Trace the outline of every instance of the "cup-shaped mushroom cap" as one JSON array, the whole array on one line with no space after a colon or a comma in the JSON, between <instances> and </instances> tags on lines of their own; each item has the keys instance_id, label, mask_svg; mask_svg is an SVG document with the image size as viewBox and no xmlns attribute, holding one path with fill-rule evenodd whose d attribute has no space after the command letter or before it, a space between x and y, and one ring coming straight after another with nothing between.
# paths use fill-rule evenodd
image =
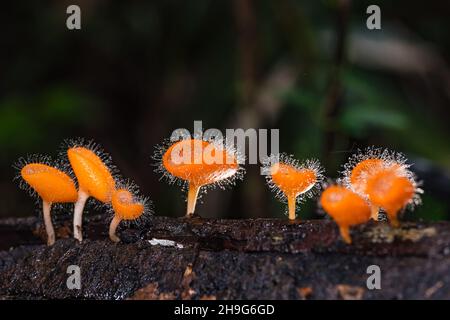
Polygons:
<instances>
[{"instance_id":1,"label":"cup-shaped mushroom cap","mask_svg":"<svg viewBox=\"0 0 450 320\"><path fill-rule=\"evenodd\" d=\"M144 213L145 209L144 204L136 200L132 193L125 189L119 189L113 192L112 199L111 201L113 209L115 213L120 219L125 220L134 220L140 217Z\"/></svg>"},{"instance_id":2,"label":"cup-shaped mushroom cap","mask_svg":"<svg viewBox=\"0 0 450 320\"><path fill-rule=\"evenodd\" d=\"M316 170L306 168L298 169L291 165L283 163L275 163L270 167L270 171L272 182L275 185L286 195L290 195L295 196L305 193L312 189L316 183L318 178Z\"/></svg>"},{"instance_id":3,"label":"cup-shaped mushroom cap","mask_svg":"<svg viewBox=\"0 0 450 320\"><path fill-rule=\"evenodd\" d=\"M353 190L363 195L366 191L367 182L370 177L378 172L378 171L386 169L390 169L398 171L399 175L405 173L405 166L399 163L392 162L377 158L370 158L362 161L356 164L352 170L350 176L350 182Z\"/></svg>"},{"instance_id":4,"label":"cup-shaped mushroom cap","mask_svg":"<svg viewBox=\"0 0 450 320\"><path fill-rule=\"evenodd\" d=\"M322 194L320 200L321 205L326 212L341 226L351 226L367 222L371 216L371 212L370 207L366 201L361 196L344 187L335 185L327 188Z\"/></svg>"},{"instance_id":5,"label":"cup-shaped mushroom cap","mask_svg":"<svg viewBox=\"0 0 450 320\"><path fill-rule=\"evenodd\" d=\"M398 170L391 168L379 171L370 177L367 182L366 191L369 196L371 202L378 206L384 208L387 212L394 213L398 211L412 201L415 194L415 186L407 177L398 175Z\"/></svg>"},{"instance_id":6,"label":"cup-shaped mushroom cap","mask_svg":"<svg viewBox=\"0 0 450 320\"><path fill-rule=\"evenodd\" d=\"M177 142L170 146L164 154L162 158L162 163L164 167L169 173L178 178L187 181L193 185L202 186L216 183L229 178L236 174L239 169L237 157L233 153L210 142L197 139L185 139Z\"/></svg>"},{"instance_id":7,"label":"cup-shaped mushroom cap","mask_svg":"<svg viewBox=\"0 0 450 320\"><path fill-rule=\"evenodd\" d=\"M350 178L350 182L354 190L360 194L364 193L367 181L367 177L370 173L382 168L385 162L384 160L376 158L370 158L359 162L355 166L351 171Z\"/></svg>"},{"instance_id":8,"label":"cup-shaped mushroom cap","mask_svg":"<svg viewBox=\"0 0 450 320\"><path fill-rule=\"evenodd\" d=\"M74 147L67 150L68 157L74 172L77 178L80 189L86 192L91 196L102 202L107 203L111 201L111 197L115 187L115 182L110 170L94 152L84 147Z\"/></svg>"},{"instance_id":9,"label":"cup-shaped mushroom cap","mask_svg":"<svg viewBox=\"0 0 450 320\"><path fill-rule=\"evenodd\" d=\"M348 162L344 165L343 180L345 186L365 197L367 197L366 188L368 178L380 170L388 168L394 168L402 174L406 174L409 166L406 159L403 154L386 149L370 147L362 151L360 150L349 158Z\"/></svg>"},{"instance_id":10,"label":"cup-shaped mushroom cap","mask_svg":"<svg viewBox=\"0 0 450 320\"><path fill-rule=\"evenodd\" d=\"M49 203L68 203L77 201L78 195L74 181L65 173L53 167L44 164L36 163L32 163L24 166L21 170L21 176L36 192L43 200Z\"/></svg>"}]
</instances>

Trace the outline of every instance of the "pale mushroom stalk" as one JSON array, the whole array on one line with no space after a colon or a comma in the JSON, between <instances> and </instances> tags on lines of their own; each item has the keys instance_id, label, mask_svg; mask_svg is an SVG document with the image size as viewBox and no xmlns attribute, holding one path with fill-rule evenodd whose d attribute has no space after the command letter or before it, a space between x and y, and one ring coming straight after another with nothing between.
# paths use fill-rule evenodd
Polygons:
<instances>
[{"instance_id":1,"label":"pale mushroom stalk","mask_svg":"<svg viewBox=\"0 0 450 320\"><path fill-rule=\"evenodd\" d=\"M195 210L197 200L200 189L200 186L190 184L188 188L187 203L187 210L186 217L192 217Z\"/></svg>"},{"instance_id":2,"label":"pale mushroom stalk","mask_svg":"<svg viewBox=\"0 0 450 320\"><path fill-rule=\"evenodd\" d=\"M116 235L116 230L122 219L115 215L111 222L109 229L109 236L111 240L112 241L118 243L116 242L120 242L120 238Z\"/></svg>"},{"instance_id":3,"label":"pale mushroom stalk","mask_svg":"<svg viewBox=\"0 0 450 320\"><path fill-rule=\"evenodd\" d=\"M45 228L47 235L47 244L52 246L55 242L55 232L52 224L51 215L51 208L53 203L74 203L77 199L78 195L74 181L64 172L56 168L44 163L29 163L21 168L20 173L22 178L42 200L43 219Z\"/></svg>"},{"instance_id":4,"label":"pale mushroom stalk","mask_svg":"<svg viewBox=\"0 0 450 320\"><path fill-rule=\"evenodd\" d=\"M84 191L80 189L78 193L78 199L74 207L74 211L73 230L74 238L78 240L80 242L82 242L83 238L82 233L82 218L84 209L86 202L89 197L89 194L88 194Z\"/></svg>"},{"instance_id":5,"label":"pale mushroom stalk","mask_svg":"<svg viewBox=\"0 0 450 320\"><path fill-rule=\"evenodd\" d=\"M49 246L54 244L55 242L55 234L51 218L51 205L53 204L47 201L43 200L43 213L45 229L47 234L47 243Z\"/></svg>"},{"instance_id":6,"label":"pale mushroom stalk","mask_svg":"<svg viewBox=\"0 0 450 320\"><path fill-rule=\"evenodd\" d=\"M291 220L295 220L296 218L296 196L294 195L290 195L287 197L288 201L288 205L289 219Z\"/></svg>"}]
</instances>

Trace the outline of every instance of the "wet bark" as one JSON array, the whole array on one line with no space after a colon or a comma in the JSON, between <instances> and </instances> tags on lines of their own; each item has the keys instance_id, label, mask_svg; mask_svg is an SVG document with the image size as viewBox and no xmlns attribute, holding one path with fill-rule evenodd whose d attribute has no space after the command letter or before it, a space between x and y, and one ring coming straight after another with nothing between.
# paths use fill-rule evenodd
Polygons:
<instances>
[{"instance_id":1,"label":"wet bark","mask_svg":"<svg viewBox=\"0 0 450 320\"><path fill-rule=\"evenodd\" d=\"M80 244L72 239L70 218L55 222L56 244L50 247L45 246L46 236L41 222L35 218L1 220L0 225L0 299L36 299L59 298L102 299L403 299L450 299L450 223L403 223L401 228L393 229L383 222L379 223L372 222L352 229L353 246L341 242L337 226L330 220L321 220L292 223L284 219L213 220L155 217L139 228L119 227L118 234L123 242L116 244L108 239L108 219L99 215L88 218L84 225L84 241ZM368 290L366 283L368 276L367 269L371 264L381 268L381 290ZM69 290L66 283L69 276L66 269L71 265L78 265L81 271L81 289Z\"/></svg>"}]
</instances>

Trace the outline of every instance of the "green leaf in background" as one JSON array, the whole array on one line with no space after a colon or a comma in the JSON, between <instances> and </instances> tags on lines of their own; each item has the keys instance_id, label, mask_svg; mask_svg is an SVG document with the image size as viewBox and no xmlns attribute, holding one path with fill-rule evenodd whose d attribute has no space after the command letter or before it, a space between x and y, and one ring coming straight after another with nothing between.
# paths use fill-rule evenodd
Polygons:
<instances>
[{"instance_id":1,"label":"green leaf in background","mask_svg":"<svg viewBox=\"0 0 450 320\"><path fill-rule=\"evenodd\" d=\"M20 97L13 96L7 97L0 101L0 142L4 151L12 151L27 154L25 153L36 152L39 146L50 144L60 143L60 141L54 141L61 129L75 128L96 121L91 119L96 117L86 117L86 112L95 113L95 108L93 108L93 101L88 97L79 93L75 90L62 87L51 87L38 95L27 95Z\"/></svg>"},{"instance_id":2,"label":"green leaf in background","mask_svg":"<svg viewBox=\"0 0 450 320\"><path fill-rule=\"evenodd\" d=\"M40 140L41 131L39 129L40 127L34 116L34 112L30 112L25 106L25 101L21 98L9 98L0 102L0 146L1 144L4 152L6 150L13 146L18 149L26 149Z\"/></svg>"},{"instance_id":3,"label":"green leaf in background","mask_svg":"<svg viewBox=\"0 0 450 320\"><path fill-rule=\"evenodd\" d=\"M429 221L437 221L444 220L447 218L447 214L449 211L449 205L438 200L431 196L424 194L422 197L422 205L418 206L413 212L406 212L406 218L417 219L423 219Z\"/></svg>"},{"instance_id":4,"label":"green leaf in background","mask_svg":"<svg viewBox=\"0 0 450 320\"><path fill-rule=\"evenodd\" d=\"M406 115L397 110L387 109L373 105L366 105L353 105L346 107L339 120L340 127L351 136L358 138L362 138L368 136L370 131L374 129L381 130L404 130L408 125L409 121Z\"/></svg>"},{"instance_id":5,"label":"green leaf in background","mask_svg":"<svg viewBox=\"0 0 450 320\"><path fill-rule=\"evenodd\" d=\"M85 118L84 113L91 104L88 98L72 89L61 87L56 87L45 92L40 99L41 110L42 116L46 121L50 122L61 121L67 124L77 124Z\"/></svg>"}]
</instances>

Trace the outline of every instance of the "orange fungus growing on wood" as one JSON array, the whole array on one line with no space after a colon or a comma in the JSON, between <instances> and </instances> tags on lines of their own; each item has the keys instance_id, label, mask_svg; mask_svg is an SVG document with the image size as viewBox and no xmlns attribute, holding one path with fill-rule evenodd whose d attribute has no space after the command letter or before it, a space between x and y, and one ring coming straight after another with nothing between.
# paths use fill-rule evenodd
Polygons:
<instances>
[{"instance_id":1,"label":"orange fungus growing on wood","mask_svg":"<svg viewBox=\"0 0 450 320\"><path fill-rule=\"evenodd\" d=\"M271 189L275 190L278 196L283 199L287 198L289 218L291 220L295 220L296 216L296 205L297 199L302 200L306 197L310 197L314 195L314 188L317 187L322 179L322 171L318 162L313 160L308 160L303 163L300 163L290 157L283 154L276 160L273 156L266 165L266 178Z\"/></svg>"},{"instance_id":2,"label":"orange fungus growing on wood","mask_svg":"<svg viewBox=\"0 0 450 320\"><path fill-rule=\"evenodd\" d=\"M134 221L140 218L145 214L149 212L148 203L146 199L136 196L132 190L134 188L125 186L119 188L113 192L111 204L112 208L114 212L114 217L110 224L109 233L110 239L114 242L119 242L120 238L116 234L116 230L121 221L125 220L128 221Z\"/></svg>"},{"instance_id":3,"label":"orange fungus growing on wood","mask_svg":"<svg viewBox=\"0 0 450 320\"><path fill-rule=\"evenodd\" d=\"M65 173L53 167L44 164L36 163L32 163L23 167L21 171L21 176L39 195L43 200L52 203L64 203L75 202L77 199L77 191L73 180Z\"/></svg>"},{"instance_id":4,"label":"orange fungus growing on wood","mask_svg":"<svg viewBox=\"0 0 450 320\"><path fill-rule=\"evenodd\" d=\"M384 160L370 158L357 163L351 171L350 178L350 183L357 193L364 193L365 189L366 181L366 177L375 169L382 168L384 164Z\"/></svg>"},{"instance_id":5,"label":"orange fungus growing on wood","mask_svg":"<svg viewBox=\"0 0 450 320\"><path fill-rule=\"evenodd\" d=\"M366 189L368 195L371 202L385 210L388 216L390 221L393 226L398 226L399 224L397 216L399 211L407 205L414 202L414 200L416 193L416 189L414 180L398 173L400 172L394 168L389 168L380 170L368 178Z\"/></svg>"},{"instance_id":6,"label":"orange fungus growing on wood","mask_svg":"<svg viewBox=\"0 0 450 320\"><path fill-rule=\"evenodd\" d=\"M320 198L320 203L324 210L335 220L339 227L341 235L345 242L351 244L351 239L349 231L349 227L367 222L370 218L371 214L370 208L366 200L354 192L342 186L332 185L325 189Z\"/></svg>"},{"instance_id":7,"label":"orange fungus growing on wood","mask_svg":"<svg viewBox=\"0 0 450 320\"><path fill-rule=\"evenodd\" d=\"M55 235L53 226L51 220L51 206L55 203L69 203L76 202L78 197L75 184L68 174L48 164L38 163L30 163L23 165L20 171L20 175L24 181L28 184L33 191L36 192L43 202L43 212L45 227L48 239L47 240L48 245L54 244L55 240Z\"/></svg>"},{"instance_id":8,"label":"orange fungus growing on wood","mask_svg":"<svg viewBox=\"0 0 450 320\"><path fill-rule=\"evenodd\" d=\"M106 163L102 160L102 156L105 157L98 149L91 144L87 147L78 145L68 148L67 153L68 158L78 182L79 186L79 196L74 211L74 237L82 242L82 216L85 204L88 198L92 197L103 203L110 203L113 192L115 188L115 182L111 170Z\"/></svg>"},{"instance_id":9,"label":"orange fungus growing on wood","mask_svg":"<svg viewBox=\"0 0 450 320\"><path fill-rule=\"evenodd\" d=\"M233 182L235 179L240 177L242 169L239 165L239 159L237 153L231 148L225 148L222 143L218 143L196 139L185 139L173 143L163 150L155 157L159 162L159 171L171 181L184 181L187 185L188 191L186 216L190 217L194 214L197 199L201 188L207 186L213 186L217 185L222 187Z\"/></svg>"},{"instance_id":10,"label":"orange fungus growing on wood","mask_svg":"<svg viewBox=\"0 0 450 320\"><path fill-rule=\"evenodd\" d=\"M392 168L397 170L400 172L405 172L409 169L406 163L406 158L401 154L387 149L375 148L371 147L366 149L365 151L359 151L355 154L351 156L348 162L344 167L344 182L347 187L364 197L368 197L366 189L368 179L375 173L384 168ZM372 202L371 205L372 217L374 220L378 220L379 206Z\"/></svg>"},{"instance_id":11,"label":"orange fungus growing on wood","mask_svg":"<svg viewBox=\"0 0 450 320\"><path fill-rule=\"evenodd\" d=\"M134 199L134 195L129 191L125 189L120 189L113 192L112 202L112 206L116 214L120 219L125 220L133 220L139 218L143 214L144 210L144 204L138 202Z\"/></svg>"},{"instance_id":12,"label":"orange fungus growing on wood","mask_svg":"<svg viewBox=\"0 0 450 320\"><path fill-rule=\"evenodd\" d=\"M80 189L96 199L104 203L108 203L110 201L115 182L109 169L105 163L100 158L100 157L91 150L84 147L75 147L68 150L68 157L74 172L77 178Z\"/></svg>"}]
</instances>

